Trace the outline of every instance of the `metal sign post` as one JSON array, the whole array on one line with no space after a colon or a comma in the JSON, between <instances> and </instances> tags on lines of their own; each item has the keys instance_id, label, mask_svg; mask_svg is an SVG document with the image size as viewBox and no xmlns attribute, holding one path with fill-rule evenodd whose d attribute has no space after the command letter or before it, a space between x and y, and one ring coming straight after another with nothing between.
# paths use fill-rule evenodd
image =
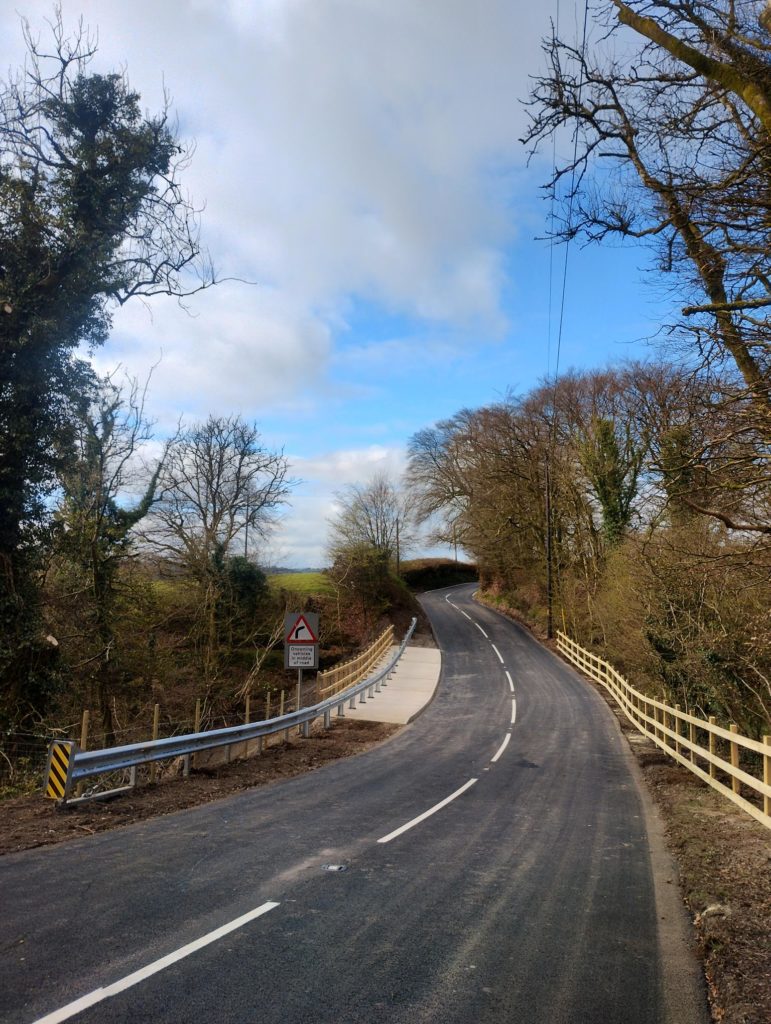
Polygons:
<instances>
[{"instance_id":1,"label":"metal sign post","mask_svg":"<svg viewBox=\"0 0 771 1024\"><path fill-rule=\"evenodd\" d=\"M285 614L284 627L284 669L297 669L297 693L296 698L297 710L301 710L303 669L318 669L318 653L319 617L317 613L303 612L295 612Z\"/></svg>"}]
</instances>

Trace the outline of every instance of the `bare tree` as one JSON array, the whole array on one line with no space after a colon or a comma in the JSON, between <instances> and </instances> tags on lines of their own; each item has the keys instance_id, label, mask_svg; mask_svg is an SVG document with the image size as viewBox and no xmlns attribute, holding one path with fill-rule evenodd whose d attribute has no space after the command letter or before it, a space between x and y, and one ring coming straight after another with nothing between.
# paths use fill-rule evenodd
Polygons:
<instances>
[{"instance_id":1,"label":"bare tree","mask_svg":"<svg viewBox=\"0 0 771 1024\"><path fill-rule=\"evenodd\" d=\"M729 407L731 426L691 455L694 461L709 465L710 485L703 488L701 503L686 495L696 511L710 516L731 530L771 535L771 348L766 310L771 306L771 91L771 50L768 5L760 0L720 5L700 0L608 0L599 7L597 22L603 32L602 46L584 48L553 36L544 45L551 70L536 82L530 101L532 123L525 141L535 147L564 126L575 127L575 153L557 166L547 191L564 197L564 219L556 234L565 240L580 234L595 242L614 237L647 241L655 247L661 272L674 274L685 301L676 329L689 343L686 353L692 365L699 360L715 386L711 404Z\"/></svg>"},{"instance_id":2,"label":"bare tree","mask_svg":"<svg viewBox=\"0 0 771 1024\"><path fill-rule=\"evenodd\" d=\"M112 703L121 656L116 643L117 606L121 592L121 569L133 551L132 530L146 517L155 498L162 458L151 469L140 462L141 449L152 437L152 425L145 415L146 384L141 388L136 379L128 378L123 388L110 376L101 381L96 395L81 399L73 426L75 437L75 458L68 462L61 478L62 496L54 518L55 552L53 571L70 579L70 590L75 587L81 622L83 634L77 647L83 664L91 667L106 741L111 742L113 734ZM140 496L131 504L130 494L140 488Z\"/></svg>"},{"instance_id":3,"label":"bare tree","mask_svg":"<svg viewBox=\"0 0 771 1024\"><path fill-rule=\"evenodd\" d=\"M144 536L164 560L193 581L198 589L204 672L208 683L216 674L218 639L218 605L222 598L227 560L233 556L235 542L248 530L254 538L266 538L275 523L278 511L286 501L292 482L288 477L288 463L282 451L271 451L262 445L257 425L245 421L239 416L210 418L188 429L170 447L159 482L159 497Z\"/></svg>"},{"instance_id":4,"label":"bare tree","mask_svg":"<svg viewBox=\"0 0 771 1024\"><path fill-rule=\"evenodd\" d=\"M365 485L353 484L335 494L338 511L336 518L330 521L330 549L333 559L353 548L360 547L368 549L387 566L393 561L398 565L401 554L410 547L414 540L411 521L404 496L396 484L384 473L376 473Z\"/></svg>"}]
</instances>

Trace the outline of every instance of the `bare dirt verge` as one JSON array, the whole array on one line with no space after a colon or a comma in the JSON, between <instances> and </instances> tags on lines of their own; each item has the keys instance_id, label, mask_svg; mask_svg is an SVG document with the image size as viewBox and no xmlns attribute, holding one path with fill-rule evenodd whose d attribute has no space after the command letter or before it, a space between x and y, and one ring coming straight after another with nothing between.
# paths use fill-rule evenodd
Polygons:
<instances>
[{"instance_id":1,"label":"bare dirt verge","mask_svg":"<svg viewBox=\"0 0 771 1024\"><path fill-rule=\"evenodd\" d=\"M206 803L250 788L311 771L331 761L363 752L396 732L399 726L363 721L341 720L328 731L314 731L309 739L294 738L267 747L261 755L213 768L193 771L188 778L168 778L157 784L140 787L131 793L110 801L95 801L61 810L40 794L13 798L0 802L0 855L65 841Z\"/></svg>"}]
</instances>

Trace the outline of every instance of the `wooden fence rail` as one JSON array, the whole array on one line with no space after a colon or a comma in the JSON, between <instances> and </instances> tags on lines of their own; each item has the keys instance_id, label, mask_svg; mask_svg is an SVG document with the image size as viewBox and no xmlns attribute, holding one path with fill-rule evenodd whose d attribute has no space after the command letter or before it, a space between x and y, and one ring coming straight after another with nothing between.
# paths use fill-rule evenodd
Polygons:
<instances>
[{"instance_id":1,"label":"wooden fence rail","mask_svg":"<svg viewBox=\"0 0 771 1024\"><path fill-rule=\"evenodd\" d=\"M394 628L391 624L384 631L378 639L366 650L354 658L335 666L328 670L317 673L316 685L319 696L323 698L336 693L365 678L383 657L388 650L394 643Z\"/></svg>"},{"instance_id":2,"label":"wooden fence rail","mask_svg":"<svg viewBox=\"0 0 771 1024\"><path fill-rule=\"evenodd\" d=\"M726 729L717 725L714 716L707 719L683 712L680 706L645 695L635 689L607 662L583 648L562 632L558 632L557 646L567 659L610 691L626 716L638 730L673 758L765 826L771 830L771 735L764 735L762 743L739 733L735 724ZM740 766L740 749L755 755L753 769L762 764L762 779ZM742 787L747 787L762 797L762 808L742 795ZM718 744L728 751L728 761L718 753ZM699 733L706 734L706 746L699 743ZM730 784L720 781L718 773L728 777Z\"/></svg>"}]
</instances>

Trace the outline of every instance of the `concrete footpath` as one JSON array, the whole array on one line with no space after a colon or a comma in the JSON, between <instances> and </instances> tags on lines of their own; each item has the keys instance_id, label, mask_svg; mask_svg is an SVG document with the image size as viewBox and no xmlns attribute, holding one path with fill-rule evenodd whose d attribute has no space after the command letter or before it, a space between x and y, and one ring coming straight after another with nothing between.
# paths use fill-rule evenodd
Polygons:
<instances>
[{"instance_id":1,"label":"concrete footpath","mask_svg":"<svg viewBox=\"0 0 771 1024\"><path fill-rule=\"evenodd\" d=\"M407 647L387 684L383 685L381 691L363 704L357 702L355 710L346 709L345 716L362 720L396 724L406 724L414 719L432 700L438 684L441 668L441 653L437 648ZM395 650L393 647L386 657L390 658Z\"/></svg>"}]
</instances>

